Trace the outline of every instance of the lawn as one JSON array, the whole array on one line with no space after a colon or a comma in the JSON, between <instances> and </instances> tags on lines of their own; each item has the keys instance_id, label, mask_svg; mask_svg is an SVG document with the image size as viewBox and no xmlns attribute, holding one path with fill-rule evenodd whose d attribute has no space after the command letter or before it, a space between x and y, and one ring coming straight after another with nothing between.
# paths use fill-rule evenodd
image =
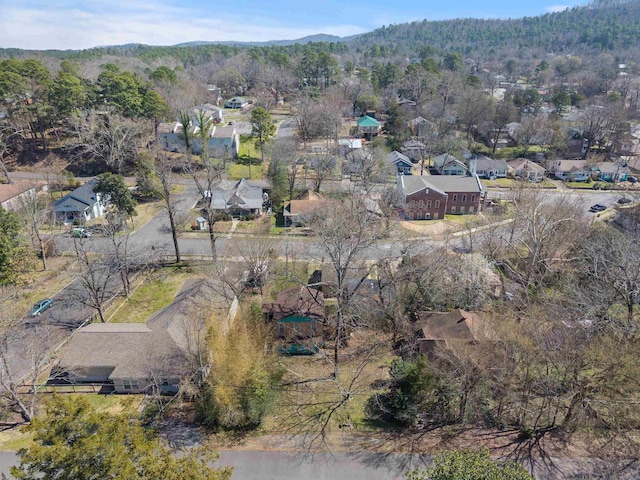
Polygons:
<instances>
[{"instance_id":1,"label":"lawn","mask_svg":"<svg viewBox=\"0 0 640 480\"><path fill-rule=\"evenodd\" d=\"M277 418L272 417L265 419L265 429L270 433L301 433L304 429L309 435L319 430L319 422L312 420L313 415L319 414L322 409L335 402L340 401L342 393L332 378L333 367L329 359L334 354L329 350L325 350L320 354L313 356L281 357L280 364L285 372L283 383L291 385L283 391ZM370 429L372 425L367 419L365 407L372 395L383 392L384 381L388 379L388 368L394 357L385 345L386 337L366 332L357 332L350 339L349 344L341 353L340 383L343 388L348 388L351 396L329 421L329 431L337 432L340 424L347 424L354 430ZM306 427L301 426L306 423Z\"/></svg>"},{"instance_id":2,"label":"lawn","mask_svg":"<svg viewBox=\"0 0 640 480\"><path fill-rule=\"evenodd\" d=\"M256 138L250 135L240 135L240 146L238 154L239 158L252 158L256 160L260 160L260 150L255 144Z\"/></svg>"},{"instance_id":3,"label":"lawn","mask_svg":"<svg viewBox=\"0 0 640 480\"><path fill-rule=\"evenodd\" d=\"M577 189L592 189L595 184L600 182L574 182L567 181L565 183L567 187ZM602 181L601 183L602 186Z\"/></svg>"},{"instance_id":4,"label":"lawn","mask_svg":"<svg viewBox=\"0 0 640 480\"><path fill-rule=\"evenodd\" d=\"M152 202L139 203L136 208L137 215L133 217L134 230L137 230L141 228L145 225L159 213L162 209L162 203L158 201Z\"/></svg>"},{"instance_id":5,"label":"lawn","mask_svg":"<svg viewBox=\"0 0 640 480\"><path fill-rule=\"evenodd\" d=\"M259 159L252 159L252 165L250 166L247 161L243 160L242 159L243 163L233 163L228 166L228 175L230 179L238 180L242 178L261 179L263 178L263 168L262 164L257 164L259 161Z\"/></svg>"},{"instance_id":6,"label":"lawn","mask_svg":"<svg viewBox=\"0 0 640 480\"><path fill-rule=\"evenodd\" d=\"M186 278L185 274L177 272L173 269L161 269L152 273L142 280L143 283L135 289L129 299L123 299L116 302L109 312L110 316L107 321L115 323L139 323L146 322L151 315L172 303L176 295L179 291Z\"/></svg>"},{"instance_id":7,"label":"lawn","mask_svg":"<svg viewBox=\"0 0 640 480\"><path fill-rule=\"evenodd\" d=\"M537 183L524 181L508 178L498 178L493 181L481 180L484 186L488 186L490 188L496 185L502 188L516 188L520 187L527 188L548 188L555 189L556 187L553 183L545 179L541 182Z\"/></svg>"}]
</instances>

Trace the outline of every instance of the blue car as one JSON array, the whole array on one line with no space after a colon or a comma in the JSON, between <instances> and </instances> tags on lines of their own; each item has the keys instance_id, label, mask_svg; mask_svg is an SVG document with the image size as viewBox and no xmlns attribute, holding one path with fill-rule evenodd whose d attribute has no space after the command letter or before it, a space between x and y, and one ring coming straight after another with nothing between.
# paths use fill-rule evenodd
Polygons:
<instances>
[{"instance_id":1,"label":"blue car","mask_svg":"<svg viewBox=\"0 0 640 480\"><path fill-rule=\"evenodd\" d=\"M53 299L49 298L50 299L45 299L38 302L34 305L32 310L30 314L31 317L35 317L40 315L49 308L53 305Z\"/></svg>"}]
</instances>

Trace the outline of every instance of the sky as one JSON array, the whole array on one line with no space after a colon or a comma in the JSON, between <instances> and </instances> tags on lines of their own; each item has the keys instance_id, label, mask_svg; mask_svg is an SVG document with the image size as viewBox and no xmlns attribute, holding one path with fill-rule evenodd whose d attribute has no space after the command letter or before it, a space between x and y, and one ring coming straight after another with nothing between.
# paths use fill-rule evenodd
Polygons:
<instances>
[{"instance_id":1,"label":"sky","mask_svg":"<svg viewBox=\"0 0 640 480\"><path fill-rule=\"evenodd\" d=\"M318 0L230 0L226 1L178 0L24 0L18 1L0 0L0 48L49 49L80 49L101 46L140 43L151 45L171 45L192 41L260 41L294 39L319 33L346 36L367 32L384 25L420 20L437 20L472 17L477 18L516 18L539 15L580 5L585 0L540 0L536 2L515 2L511 0L438 0Z\"/></svg>"}]
</instances>

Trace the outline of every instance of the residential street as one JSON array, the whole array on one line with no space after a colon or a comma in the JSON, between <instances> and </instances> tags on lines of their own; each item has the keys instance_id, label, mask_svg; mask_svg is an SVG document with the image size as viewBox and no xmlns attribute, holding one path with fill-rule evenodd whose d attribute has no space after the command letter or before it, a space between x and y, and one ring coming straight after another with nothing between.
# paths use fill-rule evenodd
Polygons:
<instances>
[{"instance_id":1,"label":"residential street","mask_svg":"<svg viewBox=\"0 0 640 480\"><path fill-rule=\"evenodd\" d=\"M428 460L427 456L390 453L386 454L366 452L354 453L312 454L300 454L272 451L221 451L216 466L234 466L232 480L280 480L284 478L293 478L301 480L404 480L406 471L423 468ZM550 470L541 463L537 464L534 470L535 478L539 480L561 480L585 478L604 480L610 480L610 474L598 459L580 458L552 458L546 459L554 465ZM18 463L18 457L14 452L0 451L0 473L8 476L10 467ZM626 469L621 461L621 472L617 471L614 477L623 480L638 479L638 468L631 465Z\"/></svg>"}]
</instances>

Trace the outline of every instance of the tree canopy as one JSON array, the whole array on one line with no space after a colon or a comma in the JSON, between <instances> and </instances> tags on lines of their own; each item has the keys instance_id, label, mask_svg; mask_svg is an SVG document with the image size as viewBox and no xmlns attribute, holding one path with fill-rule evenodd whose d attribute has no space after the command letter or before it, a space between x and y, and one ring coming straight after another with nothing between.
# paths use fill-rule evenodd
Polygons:
<instances>
[{"instance_id":1,"label":"tree canopy","mask_svg":"<svg viewBox=\"0 0 640 480\"><path fill-rule=\"evenodd\" d=\"M12 468L11 474L16 478L24 480L51 479L81 480L115 478L121 479L210 480L227 480L231 478L231 468L213 468L209 464L217 458L216 454L197 449L177 459L170 449L162 444L153 432L142 427L137 419L128 414L115 414L95 411L85 399L57 396L49 399L45 414L34 419L29 428L34 436L33 445L19 452L20 466Z\"/></svg>"}]
</instances>

